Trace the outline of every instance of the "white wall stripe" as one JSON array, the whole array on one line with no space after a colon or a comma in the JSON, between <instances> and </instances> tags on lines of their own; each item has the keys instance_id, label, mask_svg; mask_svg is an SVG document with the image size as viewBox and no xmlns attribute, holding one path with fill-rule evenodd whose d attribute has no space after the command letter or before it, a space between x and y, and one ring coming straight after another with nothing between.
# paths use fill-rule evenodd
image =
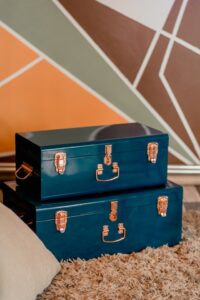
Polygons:
<instances>
[{"instance_id":1,"label":"white wall stripe","mask_svg":"<svg viewBox=\"0 0 200 300\"><path fill-rule=\"evenodd\" d=\"M189 160L187 159L178 152L172 148L170 146L168 149L171 154L176 157L181 161L183 162L187 165L193 165L193 163Z\"/></svg>"},{"instance_id":2,"label":"white wall stripe","mask_svg":"<svg viewBox=\"0 0 200 300\"><path fill-rule=\"evenodd\" d=\"M190 153L190 156L192 159L196 164L200 164L200 161L194 154L191 150L182 140L177 134L175 134L176 138L176 140L179 144L181 146L186 150L187 148L187 152ZM144 100L146 100L142 94L137 90L135 90L135 93L141 101ZM155 117L158 121L162 120L161 116L155 111ZM170 127L166 122L165 127L168 132L172 131ZM177 153L175 149L174 152L175 153ZM179 157L176 157L180 159L180 155ZM185 158L186 160L188 159L186 158Z\"/></svg>"},{"instance_id":3,"label":"white wall stripe","mask_svg":"<svg viewBox=\"0 0 200 300\"><path fill-rule=\"evenodd\" d=\"M58 8L74 26L84 37L90 44L101 56L104 60L115 72L120 78L127 86L132 91L136 94L140 94L141 95L137 90L129 81L124 75L102 50L94 41L88 34L79 24L65 9L57 0L52 0L53 2ZM145 98L140 96L139 99L147 108L159 121L162 125L177 142L180 146L184 148L184 149L194 162L198 164L200 162L193 152L191 150L167 123L156 111L148 102Z\"/></svg>"},{"instance_id":4,"label":"white wall stripe","mask_svg":"<svg viewBox=\"0 0 200 300\"><path fill-rule=\"evenodd\" d=\"M24 38L18 33L5 23L2 21L0 21L0 26L3 28L11 34L20 41L24 44L29 48L35 52L40 56L44 58L45 58L45 54Z\"/></svg>"},{"instance_id":5,"label":"white wall stripe","mask_svg":"<svg viewBox=\"0 0 200 300\"><path fill-rule=\"evenodd\" d=\"M160 70L161 73L164 73L165 69L169 59L174 42L174 39L177 34L178 30L184 14L188 1L189 0L183 0L183 2L180 9L178 16L176 20L174 28L171 35L171 39L170 40L164 56Z\"/></svg>"},{"instance_id":6,"label":"white wall stripe","mask_svg":"<svg viewBox=\"0 0 200 300\"><path fill-rule=\"evenodd\" d=\"M179 103L174 94L164 74L172 51L173 45L174 47L175 38L179 29L182 19L188 3L188 0L184 0L182 4L173 30L171 36L171 38L167 47L159 72L159 76L177 112L184 126L187 133L190 138L195 149L200 159L200 147L192 130L179 104Z\"/></svg>"},{"instance_id":7,"label":"white wall stripe","mask_svg":"<svg viewBox=\"0 0 200 300\"><path fill-rule=\"evenodd\" d=\"M161 30L160 33L161 34L166 37L170 39L171 37L171 33L167 32L168 31Z\"/></svg>"},{"instance_id":8,"label":"white wall stripe","mask_svg":"<svg viewBox=\"0 0 200 300\"><path fill-rule=\"evenodd\" d=\"M163 30L156 32L148 49L145 56L143 61L133 83L133 87L136 89L140 81L152 55L157 43L159 38L161 35L171 39L171 33L169 33ZM196 54L200 55L200 49L177 37L174 37L174 41L180 45L190 50Z\"/></svg>"},{"instance_id":9,"label":"white wall stripe","mask_svg":"<svg viewBox=\"0 0 200 300\"><path fill-rule=\"evenodd\" d=\"M154 50L160 36L160 32L158 31L157 31L154 36L150 45L147 51L143 61L135 78L133 83L133 87L136 89L141 79L147 65L149 61Z\"/></svg>"},{"instance_id":10,"label":"white wall stripe","mask_svg":"<svg viewBox=\"0 0 200 300\"><path fill-rule=\"evenodd\" d=\"M175 42L180 45L184 47L198 55L200 55L200 49L198 47L194 46L191 44L190 44L184 40L176 36L175 35L174 40ZM172 34L167 32L163 30L160 33L166 37L170 39L172 38Z\"/></svg>"},{"instance_id":11,"label":"white wall stripe","mask_svg":"<svg viewBox=\"0 0 200 300\"><path fill-rule=\"evenodd\" d=\"M175 108L181 120L183 125L185 128L186 132L187 132L198 155L200 158L200 148L195 136L192 130L191 129L189 124L174 94L166 78L163 74L159 74L159 75L164 86Z\"/></svg>"},{"instance_id":12,"label":"white wall stripe","mask_svg":"<svg viewBox=\"0 0 200 300\"><path fill-rule=\"evenodd\" d=\"M1 79L0 86L1 87L2 87L13 80L14 79L15 79L23 74L29 70L37 64L42 61L43 58L41 57L39 57L37 58L17 71L13 73L9 76L2 80Z\"/></svg>"},{"instance_id":13,"label":"white wall stripe","mask_svg":"<svg viewBox=\"0 0 200 300\"><path fill-rule=\"evenodd\" d=\"M115 111L120 115L126 119L128 121L134 121L134 120L124 113L95 91L93 90L83 82L72 74L57 63L50 58L40 50L20 35L5 23L1 22L2 27L6 30L12 34L28 47L29 47L37 53L55 67L70 78L76 82L82 87L88 91L109 107ZM166 130L174 137L174 135L180 145L186 149L186 151L193 161L197 163L197 159L190 149L187 146L174 131L170 128L168 124L164 121ZM137 95L141 101L146 101L146 105L147 105L151 106L149 104L144 98L137 90L132 88ZM154 114L157 119L163 121L159 115L154 109ZM131 84L129 82L129 88Z\"/></svg>"}]
</instances>

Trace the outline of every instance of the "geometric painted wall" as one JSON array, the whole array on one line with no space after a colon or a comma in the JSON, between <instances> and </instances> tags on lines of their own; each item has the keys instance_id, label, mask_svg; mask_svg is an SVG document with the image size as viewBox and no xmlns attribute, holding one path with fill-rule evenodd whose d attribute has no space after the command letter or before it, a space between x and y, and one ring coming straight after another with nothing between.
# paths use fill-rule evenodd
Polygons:
<instances>
[{"instance_id":1,"label":"geometric painted wall","mask_svg":"<svg viewBox=\"0 0 200 300\"><path fill-rule=\"evenodd\" d=\"M2 22L0 30L1 49L0 54L0 101L1 105L0 116L0 156L14 152L14 132L23 131L70 127L138 121L170 133L170 164L200 164L200 128L199 124L200 106L200 1L194 0L97 0L51 0L1 0L0 5L0 15Z\"/></svg>"}]
</instances>

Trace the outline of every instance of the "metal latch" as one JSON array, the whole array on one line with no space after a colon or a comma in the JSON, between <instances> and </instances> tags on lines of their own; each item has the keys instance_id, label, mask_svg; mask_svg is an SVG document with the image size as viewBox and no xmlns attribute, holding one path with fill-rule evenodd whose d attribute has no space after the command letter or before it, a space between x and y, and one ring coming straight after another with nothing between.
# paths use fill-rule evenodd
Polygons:
<instances>
[{"instance_id":1,"label":"metal latch","mask_svg":"<svg viewBox=\"0 0 200 300\"><path fill-rule=\"evenodd\" d=\"M158 143L156 142L151 142L150 143L149 142L147 146L147 150L148 160L152 163L156 163L157 159L158 151Z\"/></svg>"},{"instance_id":2,"label":"metal latch","mask_svg":"<svg viewBox=\"0 0 200 300\"><path fill-rule=\"evenodd\" d=\"M105 145L105 153L104 160L104 164L108 166L111 165L112 161L112 145Z\"/></svg>"},{"instance_id":3,"label":"metal latch","mask_svg":"<svg viewBox=\"0 0 200 300\"><path fill-rule=\"evenodd\" d=\"M163 217L166 217L167 216L168 202L168 196L159 196L157 200L157 210L159 215Z\"/></svg>"},{"instance_id":4,"label":"metal latch","mask_svg":"<svg viewBox=\"0 0 200 300\"><path fill-rule=\"evenodd\" d=\"M110 222L111 220L112 222L116 221L118 216L117 217L118 207L118 201L111 201L111 211L109 215Z\"/></svg>"},{"instance_id":5,"label":"metal latch","mask_svg":"<svg viewBox=\"0 0 200 300\"><path fill-rule=\"evenodd\" d=\"M61 232L59 233L64 233L66 229L67 225L67 221L68 215L67 211L57 211L55 215L55 222L57 231Z\"/></svg>"},{"instance_id":6,"label":"metal latch","mask_svg":"<svg viewBox=\"0 0 200 300\"><path fill-rule=\"evenodd\" d=\"M112 162L112 145L105 145L105 152L104 161L104 165L109 166L112 164L112 173L117 174L117 175L107 179L103 179L98 176L103 175L104 167L101 163L97 165L96 174L96 180L99 182L107 182L115 180L119 178L120 174L120 170L118 162Z\"/></svg>"},{"instance_id":7,"label":"metal latch","mask_svg":"<svg viewBox=\"0 0 200 300\"><path fill-rule=\"evenodd\" d=\"M57 173L61 175L64 174L66 165L67 158L67 154L63 152L57 152L55 155L54 162L56 170Z\"/></svg>"}]
</instances>

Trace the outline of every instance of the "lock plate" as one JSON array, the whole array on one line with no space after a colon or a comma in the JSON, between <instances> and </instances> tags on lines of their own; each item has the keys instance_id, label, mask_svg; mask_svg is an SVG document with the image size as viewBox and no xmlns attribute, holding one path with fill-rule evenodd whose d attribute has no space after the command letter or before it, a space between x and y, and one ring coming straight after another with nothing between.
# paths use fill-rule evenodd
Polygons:
<instances>
[{"instance_id":1,"label":"lock plate","mask_svg":"<svg viewBox=\"0 0 200 300\"><path fill-rule=\"evenodd\" d=\"M111 204L111 211L109 215L109 217L110 221L115 222L113 221L117 221L118 215L117 216L118 210L118 201L112 201Z\"/></svg>"},{"instance_id":2,"label":"lock plate","mask_svg":"<svg viewBox=\"0 0 200 300\"><path fill-rule=\"evenodd\" d=\"M148 142L147 149L148 161L150 161L150 162L155 164L157 160L158 150L158 143L156 142L150 142L149 144Z\"/></svg>"},{"instance_id":3,"label":"lock plate","mask_svg":"<svg viewBox=\"0 0 200 300\"><path fill-rule=\"evenodd\" d=\"M112 145L105 145L105 153L104 160L104 164L108 166L111 165L112 161Z\"/></svg>"},{"instance_id":4,"label":"lock plate","mask_svg":"<svg viewBox=\"0 0 200 300\"><path fill-rule=\"evenodd\" d=\"M55 223L57 231L61 232L59 233L64 233L66 231L67 223L68 214L67 211L57 211L55 215Z\"/></svg>"},{"instance_id":5,"label":"lock plate","mask_svg":"<svg viewBox=\"0 0 200 300\"><path fill-rule=\"evenodd\" d=\"M67 158L67 154L63 152L57 152L55 155L54 162L56 170L56 171L58 174L63 175L65 171Z\"/></svg>"},{"instance_id":6,"label":"lock plate","mask_svg":"<svg viewBox=\"0 0 200 300\"><path fill-rule=\"evenodd\" d=\"M167 216L168 202L168 196L159 196L157 200L157 206L158 214L163 217L166 217Z\"/></svg>"}]
</instances>

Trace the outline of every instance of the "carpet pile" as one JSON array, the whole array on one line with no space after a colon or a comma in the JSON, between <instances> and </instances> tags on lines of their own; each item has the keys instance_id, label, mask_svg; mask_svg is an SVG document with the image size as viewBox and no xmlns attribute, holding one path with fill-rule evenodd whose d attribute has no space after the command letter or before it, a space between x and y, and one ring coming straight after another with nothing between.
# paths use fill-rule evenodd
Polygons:
<instances>
[{"instance_id":1,"label":"carpet pile","mask_svg":"<svg viewBox=\"0 0 200 300\"><path fill-rule=\"evenodd\" d=\"M78 259L71 262L66 261L61 263L62 267L61 271L55 278L49 288L36 298L39 300L121 300L128 300L132 299L143 300L161 300L165 299L186 300L195 300L200 299L200 212L188 210L184 215L183 222L183 241L179 245L172 247L164 246L157 249L148 248L139 253L110 255L103 256L97 259L93 259L86 261Z\"/></svg>"}]
</instances>

